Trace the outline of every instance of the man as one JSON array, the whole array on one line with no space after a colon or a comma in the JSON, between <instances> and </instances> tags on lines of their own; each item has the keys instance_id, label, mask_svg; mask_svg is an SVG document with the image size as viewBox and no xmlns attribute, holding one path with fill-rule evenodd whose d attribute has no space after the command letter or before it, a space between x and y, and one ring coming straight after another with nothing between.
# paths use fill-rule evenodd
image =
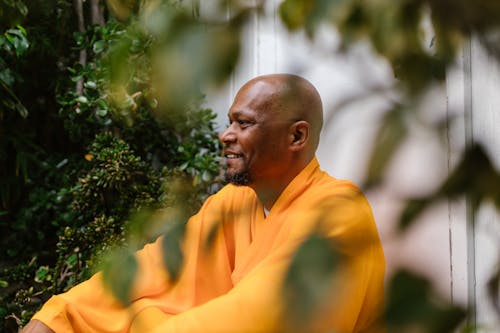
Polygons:
<instances>
[{"instance_id":1,"label":"man","mask_svg":"<svg viewBox=\"0 0 500 333\"><path fill-rule=\"evenodd\" d=\"M336 179L321 171L315 155L323 120L321 99L315 88L303 78L288 74L275 74L257 77L246 83L237 94L229 112L229 127L220 135L227 164L226 177L230 184L208 199L198 213L189 220L182 246L184 261L178 278L174 281L163 268L161 238L136 253L139 269L131 293L131 305L125 308L103 288L100 273L62 295L52 297L27 326L23 332L263 332L288 332L296 329L300 332L379 332L378 319L381 312L383 293L384 257L369 205L360 191L350 182ZM341 257L334 274L327 282L320 300L306 321L299 326L290 325L302 318L290 318L284 288L290 265L298 248L314 234L326 239ZM210 237L210 246L205 245Z\"/></svg>"}]
</instances>

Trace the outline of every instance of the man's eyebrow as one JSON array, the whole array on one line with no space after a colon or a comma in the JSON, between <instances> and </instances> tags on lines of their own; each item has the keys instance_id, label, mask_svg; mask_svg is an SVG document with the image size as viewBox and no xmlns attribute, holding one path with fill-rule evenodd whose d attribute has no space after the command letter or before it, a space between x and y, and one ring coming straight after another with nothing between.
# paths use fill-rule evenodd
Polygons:
<instances>
[{"instance_id":1,"label":"man's eyebrow","mask_svg":"<svg viewBox=\"0 0 500 333\"><path fill-rule=\"evenodd\" d=\"M229 119L241 116L241 115L245 113L239 110L234 110L236 111L232 111L228 113L228 119Z\"/></svg>"}]
</instances>

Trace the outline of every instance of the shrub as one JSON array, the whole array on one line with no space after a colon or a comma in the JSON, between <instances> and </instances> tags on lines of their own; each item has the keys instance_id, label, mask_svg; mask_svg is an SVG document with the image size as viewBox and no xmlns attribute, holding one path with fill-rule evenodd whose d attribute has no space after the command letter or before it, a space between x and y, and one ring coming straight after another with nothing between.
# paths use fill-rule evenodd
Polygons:
<instances>
[{"instance_id":1,"label":"shrub","mask_svg":"<svg viewBox=\"0 0 500 333\"><path fill-rule=\"evenodd\" d=\"M87 32L75 34L75 53L84 48L90 57L84 66L77 64L68 67L67 76L71 79L61 81L54 92L60 107L56 120L64 124L60 136L70 145L68 151L55 151L39 147L30 153L32 165L26 178L26 194L20 201L17 208L9 211L6 224L8 231L1 237L8 255L0 260L0 317L7 319L0 324L0 331L15 332L52 295L66 290L90 276L102 259L102 254L113 247L127 245L129 230L148 220L131 218L146 208L155 209L173 206L179 203L179 199L174 193L182 181L182 206L194 212L204 199L218 188L220 146L214 128L214 112L202 107L203 97L186 102L183 110L176 110L176 119L158 118L157 106L149 85L148 45L153 42L150 37L139 33L133 36L125 55L132 61L140 63L139 70L131 74L124 96L127 103L117 104L110 92L108 59L113 46L117 44L127 26L110 19L105 25L88 27ZM82 91L77 91L76 82L83 82Z\"/></svg>"}]
</instances>

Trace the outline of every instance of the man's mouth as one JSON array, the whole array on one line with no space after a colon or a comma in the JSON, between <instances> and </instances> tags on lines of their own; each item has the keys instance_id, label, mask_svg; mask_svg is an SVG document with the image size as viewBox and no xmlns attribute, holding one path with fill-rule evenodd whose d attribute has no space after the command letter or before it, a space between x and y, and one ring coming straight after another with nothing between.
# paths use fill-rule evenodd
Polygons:
<instances>
[{"instance_id":1,"label":"man's mouth","mask_svg":"<svg viewBox=\"0 0 500 333\"><path fill-rule=\"evenodd\" d=\"M235 159L240 158L244 155L231 152L228 152L224 154L224 157L227 159Z\"/></svg>"}]
</instances>

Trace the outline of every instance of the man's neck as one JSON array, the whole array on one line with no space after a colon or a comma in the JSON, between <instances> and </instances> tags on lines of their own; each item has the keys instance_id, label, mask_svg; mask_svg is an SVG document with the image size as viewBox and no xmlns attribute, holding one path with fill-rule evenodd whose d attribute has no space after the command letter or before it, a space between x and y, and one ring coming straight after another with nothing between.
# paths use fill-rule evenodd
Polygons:
<instances>
[{"instance_id":1,"label":"man's neck","mask_svg":"<svg viewBox=\"0 0 500 333\"><path fill-rule=\"evenodd\" d=\"M277 200L286 186L282 186L277 189L278 188L269 188L271 187L262 188L258 189L254 188L255 193L256 191L257 196L264 207L268 210L270 210Z\"/></svg>"},{"instance_id":2,"label":"man's neck","mask_svg":"<svg viewBox=\"0 0 500 333\"><path fill-rule=\"evenodd\" d=\"M261 184L257 184L252 187L257 195L257 196L262 204L266 209L271 210L271 209L287 186L300 172L294 172L296 173L289 174L288 177L283 177L279 180L275 179L264 182Z\"/></svg>"},{"instance_id":3,"label":"man's neck","mask_svg":"<svg viewBox=\"0 0 500 333\"><path fill-rule=\"evenodd\" d=\"M309 164L312 159L312 158L306 160L295 160L290 163L291 168L287 170L287 173L283 174L279 178L271 179L264 180L256 184L253 184L249 187L252 187L263 206L269 210L270 210L285 189L289 184L297 175L301 173L304 168Z\"/></svg>"}]
</instances>

